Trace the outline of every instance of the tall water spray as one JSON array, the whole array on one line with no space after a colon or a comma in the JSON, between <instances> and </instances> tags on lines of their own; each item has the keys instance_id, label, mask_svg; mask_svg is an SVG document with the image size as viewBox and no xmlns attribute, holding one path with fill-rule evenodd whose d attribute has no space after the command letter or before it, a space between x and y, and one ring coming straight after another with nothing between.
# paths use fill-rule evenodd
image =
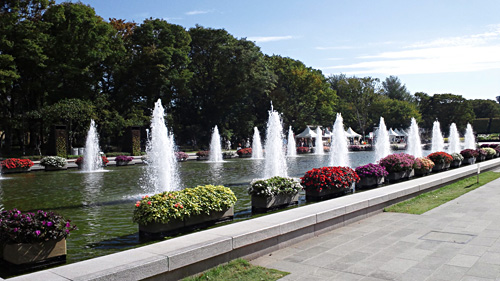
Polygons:
<instances>
[{"instance_id":1,"label":"tall water spray","mask_svg":"<svg viewBox=\"0 0 500 281\"><path fill-rule=\"evenodd\" d=\"M419 133L419 129L416 121L415 118L411 118L411 123L408 136L407 147L407 153L416 157L422 157L423 155L420 136Z\"/></svg>"},{"instance_id":2,"label":"tall water spray","mask_svg":"<svg viewBox=\"0 0 500 281\"><path fill-rule=\"evenodd\" d=\"M287 156L289 157L293 157L297 156L296 145L294 134L292 128L292 126L289 126L288 136L287 149Z\"/></svg>"},{"instance_id":3,"label":"tall water spray","mask_svg":"<svg viewBox=\"0 0 500 281\"><path fill-rule=\"evenodd\" d=\"M213 128L210 145L209 160L211 162L223 162L223 160L221 142L219 131L217 125Z\"/></svg>"},{"instance_id":4,"label":"tall water spray","mask_svg":"<svg viewBox=\"0 0 500 281\"><path fill-rule=\"evenodd\" d=\"M151 128L146 149L148 165L146 167L146 176L147 184L144 188L146 192L158 193L163 191L180 190L179 174L175 154L175 149L174 136L169 132L165 123L165 112L160 100L159 98L154 107L151 123Z\"/></svg>"},{"instance_id":5,"label":"tall water spray","mask_svg":"<svg viewBox=\"0 0 500 281\"><path fill-rule=\"evenodd\" d=\"M94 171L102 169L103 165L101 155L100 156L99 138L94 120L91 120L90 128L87 134L83 158L82 171Z\"/></svg>"},{"instance_id":6,"label":"tall water spray","mask_svg":"<svg viewBox=\"0 0 500 281\"><path fill-rule=\"evenodd\" d=\"M260 133L257 127L254 127L254 131L252 143L252 158L255 159L263 159L263 152L261 140Z\"/></svg>"},{"instance_id":7,"label":"tall water spray","mask_svg":"<svg viewBox=\"0 0 500 281\"><path fill-rule=\"evenodd\" d=\"M450 126L450 131L448 140L449 142L448 151L450 154L453 153L460 153L460 140L458 131L455 123L452 123Z\"/></svg>"},{"instance_id":8,"label":"tall water spray","mask_svg":"<svg viewBox=\"0 0 500 281\"><path fill-rule=\"evenodd\" d=\"M335 122L333 128L331 144L330 153L330 158L329 160L330 166L342 166L347 167L351 164L349 163L347 138L345 134L343 123L343 119L340 113L337 113Z\"/></svg>"},{"instance_id":9,"label":"tall water spray","mask_svg":"<svg viewBox=\"0 0 500 281\"><path fill-rule=\"evenodd\" d=\"M432 137L432 141L431 152L440 152L444 151L444 139L440 128L440 124L439 121L434 121L433 126Z\"/></svg>"},{"instance_id":10,"label":"tall water spray","mask_svg":"<svg viewBox=\"0 0 500 281\"><path fill-rule=\"evenodd\" d=\"M379 125L375 138L375 161L377 161L391 154L390 142L390 138L389 133L386 126L385 121L383 117L380 117Z\"/></svg>"},{"instance_id":11,"label":"tall water spray","mask_svg":"<svg viewBox=\"0 0 500 281\"><path fill-rule=\"evenodd\" d=\"M283 141L284 137L283 134L282 121L280 115L277 111L274 111L271 104L271 109L269 112L269 116L267 124L265 147L265 178L270 178L276 176L287 177L287 167L285 155L283 147Z\"/></svg>"},{"instance_id":12,"label":"tall water spray","mask_svg":"<svg viewBox=\"0 0 500 281\"><path fill-rule=\"evenodd\" d=\"M320 127L318 126L316 130L316 134L315 147L315 154L319 155L323 155L324 153L324 149L322 137L322 131Z\"/></svg>"},{"instance_id":13,"label":"tall water spray","mask_svg":"<svg viewBox=\"0 0 500 281\"><path fill-rule=\"evenodd\" d=\"M464 149L476 149L476 143L474 135L473 129L470 123L468 123L466 129L465 136Z\"/></svg>"}]
</instances>

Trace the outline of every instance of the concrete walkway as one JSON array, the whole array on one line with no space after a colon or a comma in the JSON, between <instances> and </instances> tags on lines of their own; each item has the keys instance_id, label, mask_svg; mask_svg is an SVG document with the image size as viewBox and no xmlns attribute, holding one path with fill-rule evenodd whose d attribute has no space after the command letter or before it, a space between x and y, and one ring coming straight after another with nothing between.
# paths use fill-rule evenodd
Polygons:
<instances>
[{"instance_id":1,"label":"concrete walkway","mask_svg":"<svg viewBox=\"0 0 500 281\"><path fill-rule=\"evenodd\" d=\"M416 215L393 213L383 213L375 215L255 259L251 263L292 273L280 280L493 280L500 280L500 178L422 215Z\"/></svg>"}]
</instances>

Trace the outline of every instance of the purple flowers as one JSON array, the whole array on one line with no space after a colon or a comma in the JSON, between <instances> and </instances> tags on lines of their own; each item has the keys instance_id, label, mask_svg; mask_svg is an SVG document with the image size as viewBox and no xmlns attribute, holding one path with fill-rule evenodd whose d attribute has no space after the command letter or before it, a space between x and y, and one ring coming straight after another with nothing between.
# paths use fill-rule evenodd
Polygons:
<instances>
[{"instance_id":1,"label":"purple flowers","mask_svg":"<svg viewBox=\"0 0 500 281\"><path fill-rule=\"evenodd\" d=\"M360 166L355 169L356 173L362 178L369 177L383 177L388 175L388 173L385 167L378 164L373 164L371 163L366 165Z\"/></svg>"},{"instance_id":2,"label":"purple flowers","mask_svg":"<svg viewBox=\"0 0 500 281\"><path fill-rule=\"evenodd\" d=\"M35 232L37 236L40 236L41 232L40 230L36 230Z\"/></svg>"},{"instance_id":3,"label":"purple flowers","mask_svg":"<svg viewBox=\"0 0 500 281\"><path fill-rule=\"evenodd\" d=\"M415 162L415 157L411 155L403 153L399 153L401 154L393 154L386 156L386 157L379 160L379 165L385 167L388 172L395 172L408 171L412 170L414 162Z\"/></svg>"},{"instance_id":4,"label":"purple flowers","mask_svg":"<svg viewBox=\"0 0 500 281\"><path fill-rule=\"evenodd\" d=\"M115 156L115 160L116 162L120 161L129 162L133 160L133 157L130 156L120 155L116 157Z\"/></svg>"}]
</instances>

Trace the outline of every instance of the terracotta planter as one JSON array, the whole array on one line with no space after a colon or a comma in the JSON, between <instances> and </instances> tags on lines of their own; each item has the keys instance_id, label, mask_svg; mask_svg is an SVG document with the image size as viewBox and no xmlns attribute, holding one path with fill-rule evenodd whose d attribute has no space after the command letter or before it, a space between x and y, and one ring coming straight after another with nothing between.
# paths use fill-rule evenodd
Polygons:
<instances>
[{"instance_id":1,"label":"terracotta planter","mask_svg":"<svg viewBox=\"0 0 500 281\"><path fill-rule=\"evenodd\" d=\"M256 211L267 211L267 210L286 206L298 203L299 194L298 193L294 194L282 194L270 196L260 196L252 195L251 199L252 201L252 209Z\"/></svg>"},{"instance_id":2,"label":"terracotta planter","mask_svg":"<svg viewBox=\"0 0 500 281\"><path fill-rule=\"evenodd\" d=\"M65 238L60 240L52 240L36 243L5 244L2 250L3 260L13 266L14 271L20 271L28 270L32 268L36 268L41 266L64 263L66 262L66 242Z\"/></svg>"},{"instance_id":3,"label":"terracotta planter","mask_svg":"<svg viewBox=\"0 0 500 281\"><path fill-rule=\"evenodd\" d=\"M469 158L465 158L462 163L464 165L470 165L475 164L476 160L476 158L475 157L471 157Z\"/></svg>"},{"instance_id":4,"label":"terracotta planter","mask_svg":"<svg viewBox=\"0 0 500 281\"><path fill-rule=\"evenodd\" d=\"M18 173L23 173L28 172L32 169L30 168L19 168L21 167L16 168L8 169L4 167L4 168L1 169L1 173L5 174Z\"/></svg>"},{"instance_id":5,"label":"terracotta planter","mask_svg":"<svg viewBox=\"0 0 500 281\"><path fill-rule=\"evenodd\" d=\"M44 167L45 171L52 171L63 170L67 170L67 165L66 165L62 167L46 166Z\"/></svg>"},{"instance_id":6,"label":"terracotta planter","mask_svg":"<svg viewBox=\"0 0 500 281\"><path fill-rule=\"evenodd\" d=\"M451 162L451 168L457 168L461 166L462 162L463 161L457 160L455 160Z\"/></svg>"},{"instance_id":7,"label":"terracotta planter","mask_svg":"<svg viewBox=\"0 0 500 281\"><path fill-rule=\"evenodd\" d=\"M231 220L234 216L234 206L225 210L218 212L213 212L209 215L203 214L192 216L183 220L172 220L165 224L163 223L152 223L145 225L139 224L139 232L140 236L156 237L170 235L185 232L197 228L209 226L221 221Z\"/></svg>"},{"instance_id":8,"label":"terracotta planter","mask_svg":"<svg viewBox=\"0 0 500 281\"><path fill-rule=\"evenodd\" d=\"M306 194L306 201L320 201L337 197L341 196L349 192L352 189L346 188L337 188L333 189L323 189L320 191L316 189L307 189L305 190Z\"/></svg>"},{"instance_id":9,"label":"terracotta planter","mask_svg":"<svg viewBox=\"0 0 500 281\"><path fill-rule=\"evenodd\" d=\"M355 185L358 189L362 189L376 187L384 182L384 177L368 176L370 177L361 177L359 182Z\"/></svg>"}]
</instances>

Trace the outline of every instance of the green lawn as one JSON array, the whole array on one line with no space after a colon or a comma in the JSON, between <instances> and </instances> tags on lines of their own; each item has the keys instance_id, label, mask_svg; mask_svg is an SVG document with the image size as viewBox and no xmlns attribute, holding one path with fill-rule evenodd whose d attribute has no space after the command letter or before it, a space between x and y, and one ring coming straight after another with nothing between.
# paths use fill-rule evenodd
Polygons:
<instances>
[{"instance_id":1,"label":"green lawn","mask_svg":"<svg viewBox=\"0 0 500 281\"><path fill-rule=\"evenodd\" d=\"M396 212L414 214L421 214L441 205L481 186L500 177L500 173L496 173L491 171L489 172L481 173L479 177L479 183L477 183L477 176L473 176L443 187L433 191L422 194L416 197L385 208L384 211L389 212Z\"/></svg>"},{"instance_id":2,"label":"green lawn","mask_svg":"<svg viewBox=\"0 0 500 281\"><path fill-rule=\"evenodd\" d=\"M206 272L190 277L183 279L184 281L207 280L227 280L250 281L258 280L267 281L272 281L277 280L289 274L288 272L283 272L278 270L265 268L264 267L256 266L251 265L248 261L241 259L237 259L232 261L225 265L223 265L213 268Z\"/></svg>"}]
</instances>

